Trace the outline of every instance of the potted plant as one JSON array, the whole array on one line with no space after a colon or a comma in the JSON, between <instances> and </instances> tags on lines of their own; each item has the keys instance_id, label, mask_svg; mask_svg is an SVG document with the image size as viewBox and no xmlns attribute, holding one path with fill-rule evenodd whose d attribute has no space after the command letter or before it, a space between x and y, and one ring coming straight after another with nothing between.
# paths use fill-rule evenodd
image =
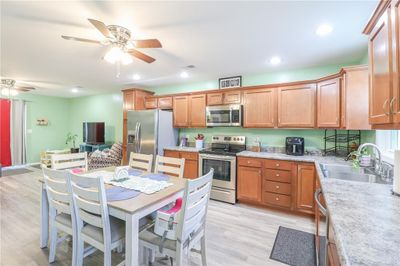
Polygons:
<instances>
[{"instance_id":1,"label":"potted plant","mask_svg":"<svg viewBox=\"0 0 400 266\"><path fill-rule=\"evenodd\" d=\"M79 153L79 148L76 148L76 140L78 136L77 134L68 133L67 136L66 143L67 145L72 142L72 146L74 146L70 149L71 151L71 153Z\"/></svg>"},{"instance_id":2,"label":"potted plant","mask_svg":"<svg viewBox=\"0 0 400 266\"><path fill-rule=\"evenodd\" d=\"M353 166L356 168L364 167L368 167L371 166L372 161L371 160L371 154L369 150L365 149L360 153L358 151L354 151L349 154L350 158L352 158Z\"/></svg>"}]
</instances>

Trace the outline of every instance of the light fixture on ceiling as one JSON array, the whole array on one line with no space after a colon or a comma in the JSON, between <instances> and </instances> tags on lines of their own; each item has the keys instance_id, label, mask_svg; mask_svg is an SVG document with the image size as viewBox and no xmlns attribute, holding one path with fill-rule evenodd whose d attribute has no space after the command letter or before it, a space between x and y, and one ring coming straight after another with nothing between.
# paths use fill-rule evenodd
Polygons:
<instances>
[{"instance_id":1,"label":"light fixture on ceiling","mask_svg":"<svg viewBox=\"0 0 400 266\"><path fill-rule=\"evenodd\" d=\"M122 63L123 65L127 65L133 62L132 56L124 51L120 47L116 46L114 46L108 51L104 57L105 58L103 59L112 64L118 63Z\"/></svg>"},{"instance_id":2,"label":"light fixture on ceiling","mask_svg":"<svg viewBox=\"0 0 400 266\"><path fill-rule=\"evenodd\" d=\"M317 28L316 33L317 35L322 37L330 34L333 30L332 26L328 24L322 24Z\"/></svg>"},{"instance_id":3,"label":"light fixture on ceiling","mask_svg":"<svg viewBox=\"0 0 400 266\"><path fill-rule=\"evenodd\" d=\"M133 76L133 80L140 80L141 78L142 77L138 74L134 74Z\"/></svg>"},{"instance_id":4,"label":"light fixture on ceiling","mask_svg":"<svg viewBox=\"0 0 400 266\"><path fill-rule=\"evenodd\" d=\"M17 90L9 88L3 88L1 91L2 96L8 97L13 96L15 96L19 94L19 92Z\"/></svg>"},{"instance_id":5,"label":"light fixture on ceiling","mask_svg":"<svg viewBox=\"0 0 400 266\"><path fill-rule=\"evenodd\" d=\"M72 88L71 91L73 93L78 93L79 92L78 88Z\"/></svg>"},{"instance_id":6,"label":"light fixture on ceiling","mask_svg":"<svg viewBox=\"0 0 400 266\"><path fill-rule=\"evenodd\" d=\"M36 89L33 87L19 86L15 86L16 82L15 80L11 79L1 79L0 88L0 96L8 98L18 95L21 92L28 92L34 90Z\"/></svg>"},{"instance_id":7,"label":"light fixture on ceiling","mask_svg":"<svg viewBox=\"0 0 400 266\"><path fill-rule=\"evenodd\" d=\"M277 56L275 56L270 59L270 64L275 65L277 65L281 63L281 58Z\"/></svg>"},{"instance_id":8,"label":"light fixture on ceiling","mask_svg":"<svg viewBox=\"0 0 400 266\"><path fill-rule=\"evenodd\" d=\"M186 78L190 77L189 76L188 72L187 71L183 71L180 73L180 77L185 79Z\"/></svg>"}]
</instances>

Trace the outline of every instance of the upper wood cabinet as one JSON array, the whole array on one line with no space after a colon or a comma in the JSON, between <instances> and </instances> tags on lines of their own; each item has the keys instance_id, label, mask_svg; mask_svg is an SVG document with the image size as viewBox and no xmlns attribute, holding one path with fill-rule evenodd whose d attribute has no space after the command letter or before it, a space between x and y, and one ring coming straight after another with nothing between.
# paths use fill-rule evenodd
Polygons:
<instances>
[{"instance_id":1,"label":"upper wood cabinet","mask_svg":"<svg viewBox=\"0 0 400 266\"><path fill-rule=\"evenodd\" d=\"M339 77L334 79L325 81L318 83L317 88L317 126L321 128L339 128L340 126L340 90L341 81Z\"/></svg>"},{"instance_id":2,"label":"upper wood cabinet","mask_svg":"<svg viewBox=\"0 0 400 266\"><path fill-rule=\"evenodd\" d=\"M344 71L341 81L341 128L349 130L367 130L371 129L371 125L369 123L369 81L368 66L364 65L364 66L347 67L343 69Z\"/></svg>"},{"instance_id":3,"label":"upper wood cabinet","mask_svg":"<svg viewBox=\"0 0 400 266\"><path fill-rule=\"evenodd\" d=\"M229 91L227 92L223 92L211 93L207 94L207 105L209 106L213 105L232 104L240 104L241 102L241 91Z\"/></svg>"},{"instance_id":4,"label":"upper wood cabinet","mask_svg":"<svg viewBox=\"0 0 400 266\"><path fill-rule=\"evenodd\" d=\"M175 96L173 99L173 107L174 127L206 127L205 107L206 108L206 94L195 94L197 95L181 96Z\"/></svg>"},{"instance_id":5,"label":"upper wood cabinet","mask_svg":"<svg viewBox=\"0 0 400 266\"><path fill-rule=\"evenodd\" d=\"M243 100L244 104L243 113L244 111L243 117L244 121L243 126L245 127L262 128L271 128L276 126L276 89L258 89L256 90L248 90L243 92Z\"/></svg>"},{"instance_id":6,"label":"upper wood cabinet","mask_svg":"<svg viewBox=\"0 0 400 266\"><path fill-rule=\"evenodd\" d=\"M310 214L314 213L314 193L316 184L315 177L315 168L313 164L307 164L299 163L297 166L296 189L297 189L296 194L296 210L303 212L310 213Z\"/></svg>"},{"instance_id":7,"label":"upper wood cabinet","mask_svg":"<svg viewBox=\"0 0 400 266\"><path fill-rule=\"evenodd\" d=\"M206 125L206 117L205 113L206 105L206 95L204 94L201 94L197 95L191 95L189 98L189 126L192 127L205 127Z\"/></svg>"},{"instance_id":8,"label":"upper wood cabinet","mask_svg":"<svg viewBox=\"0 0 400 266\"><path fill-rule=\"evenodd\" d=\"M174 127L188 127L189 125L189 96L177 96L173 98L173 123Z\"/></svg>"},{"instance_id":9,"label":"upper wood cabinet","mask_svg":"<svg viewBox=\"0 0 400 266\"><path fill-rule=\"evenodd\" d=\"M146 97L144 103L145 108L148 109L156 109L158 106L158 101L157 97Z\"/></svg>"},{"instance_id":10,"label":"upper wood cabinet","mask_svg":"<svg viewBox=\"0 0 400 266\"><path fill-rule=\"evenodd\" d=\"M370 82L370 123L375 128L384 128L388 129L400 127L400 100L399 67L400 32L399 10L400 0L391 0L385 1L381 0L363 32L369 36L369 60Z\"/></svg>"},{"instance_id":11,"label":"upper wood cabinet","mask_svg":"<svg viewBox=\"0 0 400 266\"><path fill-rule=\"evenodd\" d=\"M168 110L173 108L173 100L172 96L168 96L164 97L159 97L158 100L158 108L163 109L164 109Z\"/></svg>"},{"instance_id":12,"label":"upper wood cabinet","mask_svg":"<svg viewBox=\"0 0 400 266\"><path fill-rule=\"evenodd\" d=\"M315 98L316 90L316 84L306 84L304 85L299 85L287 87L283 87L278 89L278 127L293 128L311 128L315 127L315 114L316 96Z\"/></svg>"}]
</instances>

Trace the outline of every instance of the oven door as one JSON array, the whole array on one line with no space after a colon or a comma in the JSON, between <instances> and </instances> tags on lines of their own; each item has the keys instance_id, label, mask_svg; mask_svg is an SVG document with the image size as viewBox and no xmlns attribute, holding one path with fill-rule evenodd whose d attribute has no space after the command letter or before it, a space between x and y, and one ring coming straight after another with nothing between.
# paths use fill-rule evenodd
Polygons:
<instances>
[{"instance_id":1,"label":"oven door","mask_svg":"<svg viewBox=\"0 0 400 266\"><path fill-rule=\"evenodd\" d=\"M200 154L199 171L200 176L201 176L209 172L212 167L214 170L213 182L213 186L228 189L235 190L236 186L236 157L230 156L226 156L206 154Z\"/></svg>"},{"instance_id":2,"label":"oven door","mask_svg":"<svg viewBox=\"0 0 400 266\"><path fill-rule=\"evenodd\" d=\"M206 120L207 118L206 125L209 126L227 126L231 125L231 109L227 106L210 106L206 107Z\"/></svg>"}]
</instances>

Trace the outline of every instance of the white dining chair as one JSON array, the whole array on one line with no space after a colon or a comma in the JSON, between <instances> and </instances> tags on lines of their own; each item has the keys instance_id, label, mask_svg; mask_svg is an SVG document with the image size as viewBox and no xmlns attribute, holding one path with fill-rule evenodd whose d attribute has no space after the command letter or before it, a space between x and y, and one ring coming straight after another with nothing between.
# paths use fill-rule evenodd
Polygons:
<instances>
[{"instance_id":1,"label":"white dining chair","mask_svg":"<svg viewBox=\"0 0 400 266\"><path fill-rule=\"evenodd\" d=\"M185 159L183 158L179 159L179 158L166 157L158 155L156 157L155 169L154 173L160 173L177 176L180 178L183 178L184 171Z\"/></svg>"},{"instance_id":2,"label":"white dining chair","mask_svg":"<svg viewBox=\"0 0 400 266\"><path fill-rule=\"evenodd\" d=\"M58 243L66 239L66 236L72 236L73 244L72 261L74 266L76 257L76 250L75 217L70 188L69 172L49 169L44 165L42 167L43 174L49 205L50 242L49 263L51 263L55 261L56 248ZM59 239L58 235L58 230L66 234Z\"/></svg>"},{"instance_id":3,"label":"white dining chair","mask_svg":"<svg viewBox=\"0 0 400 266\"><path fill-rule=\"evenodd\" d=\"M78 169L82 169L83 171L87 171L88 169L88 164L87 155L86 151L81 153L57 154L55 154L51 155L51 168L57 170Z\"/></svg>"},{"instance_id":4,"label":"white dining chair","mask_svg":"<svg viewBox=\"0 0 400 266\"><path fill-rule=\"evenodd\" d=\"M161 253L163 256L167 256L176 260L176 266L182 266L183 254L184 250L187 250L188 254L193 247L200 242L201 244L201 249L202 265L206 266L206 254L205 227L206 217L211 189L214 170L211 168L210 172L203 176L196 179L187 181L184 194L182 210L180 216L177 227L177 240L164 239ZM154 253L160 252L160 244L162 240L162 237L154 233L154 226L142 231L139 233L140 245L146 249L150 249ZM152 258L145 258L147 264L148 259L152 260Z\"/></svg>"},{"instance_id":5,"label":"white dining chair","mask_svg":"<svg viewBox=\"0 0 400 266\"><path fill-rule=\"evenodd\" d=\"M130 155L129 162L129 166L132 168L139 169L147 172L151 172L152 168L153 160L153 155L142 154L131 152Z\"/></svg>"},{"instance_id":6,"label":"white dining chair","mask_svg":"<svg viewBox=\"0 0 400 266\"><path fill-rule=\"evenodd\" d=\"M84 251L84 242L104 252L104 265L111 266L111 251L120 247L124 244L125 222L114 217L110 217L107 204L106 193L104 183L102 177L94 178L70 173L71 177L72 197L76 215L77 247L76 265L79 266L83 265ZM118 265L124 265L123 261Z\"/></svg>"}]
</instances>

